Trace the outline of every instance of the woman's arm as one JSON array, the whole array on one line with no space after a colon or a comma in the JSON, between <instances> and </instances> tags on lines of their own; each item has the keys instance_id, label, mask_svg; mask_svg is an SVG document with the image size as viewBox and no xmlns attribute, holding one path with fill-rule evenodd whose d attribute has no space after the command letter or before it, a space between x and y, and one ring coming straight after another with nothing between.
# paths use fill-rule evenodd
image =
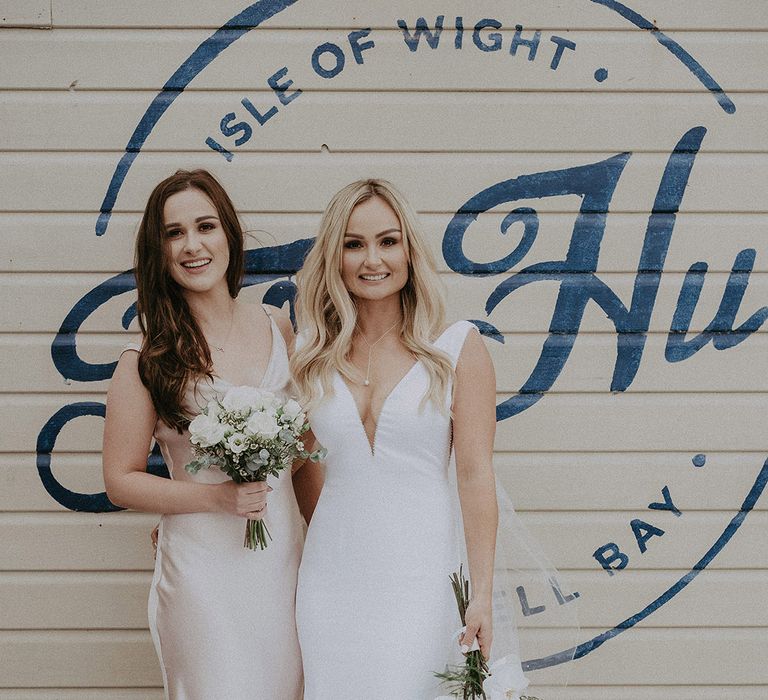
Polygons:
<instances>
[{"instance_id":1,"label":"woman's arm","mask_svg":"<svg viewBox=\"0 0 768 700\"><path fill-rule=\"evenodd\" d=\"M309 524L320 494L324 481L324 464L305 459L295 462L293 466L292 478L295 495L300 511L305 520ZM271 312L285 340L289 359L295 348L295 336L289 314L281 308L270 307ZM312 452L320 447L311 431L303 437L304 445L311 445L307 451Z\"/></svg>"},{"instance_id":2,"label":"woman's arm","mask_svg":"<svg viewBox=\"0 0 768 700\"><path fill-rule=\"evenodd\" d=\"M115 505L141 511L159 513L226 512L257 520L264 515L268 487L265 482L249 484L236 484L230 481L213 485L184 481L175 481L146 473L146 464L157 416L148 392L141 382L138 371L138 352L126 350L120 358L108 391L103 446L103 472L107 495Z\"/></svg>"},{"instance_id":3,"label":"woman's arm","mask_svg":"<svg viewBox=\"0 0 768 700\"><path fill-rule=\"evenodd\" d=\"M491 608L495 549L498 514L492 458L496 424L495 408L496 398L495 374L490 356L479 334L472 329L466 340L457 364L453 408L453 427L458 489L464 525L471 585L471 600L466 616L467 629L461 643L470 647L476 635L485 658L489 658L492 639L492 619Z\"/></svg>"},{"instance_id":4,"label":"woman's arm","mask_svg":"<svg viewBox=\"0 0 768 700\"><path fill-rule=\"evenodd\" d=\"M294 461L292 476L295 495L300 511L305 520L309 524L320 495L324 483L325 465L321 462L313 462L310 458ZM320 450L320 446L310 429L302 438L310 453Z\"/></svg>"},{"instance_id":5,"label":"woman's arm","mask_svg":"<svg viewBox=\"0 0 768 700\"><path fill-rule=\"evenodd\" d=\"M306 460L295 470L292 477L295 495L300 511L305 520L309 524L317 504L324 481L324 463Z\"/></svg>"}]
</instances>

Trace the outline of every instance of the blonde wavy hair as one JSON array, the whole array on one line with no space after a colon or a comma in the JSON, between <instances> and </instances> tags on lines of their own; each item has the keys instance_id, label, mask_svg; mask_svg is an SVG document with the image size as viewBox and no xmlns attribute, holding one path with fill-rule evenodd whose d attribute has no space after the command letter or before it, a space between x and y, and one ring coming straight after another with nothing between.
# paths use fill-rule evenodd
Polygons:
<instances>
[{"instance_id":1,"label":"blonde wavy hair","mask_svg":"<svg viewBox=\"0 0 768 700\"><path fill-rule=\"evenodd\" d=\"M429 375L429 387L422 400L422 405L431 399L440 410L444 410L444 398L454 376L453 366L448 356L433 346L432 342L444 328L445 304L433 257L425 244L414 213L402 194L389 182L378 178L354 181L342 189L331 199L323 215L318 235L297 276L296 312L301 341L291 360L291 371L301 402L311 409L322 396L332 394L332 371L337 370L351 383L357 382L359 373L349 359L357 318L357 306L342 281L342 260L344 240L350 215L357 204L377 196L389 204L399 218L403 244L408 262L408 279L400 294L403 319L400 333L403 344L426 369Z\"/></svg>"}]
</instances>

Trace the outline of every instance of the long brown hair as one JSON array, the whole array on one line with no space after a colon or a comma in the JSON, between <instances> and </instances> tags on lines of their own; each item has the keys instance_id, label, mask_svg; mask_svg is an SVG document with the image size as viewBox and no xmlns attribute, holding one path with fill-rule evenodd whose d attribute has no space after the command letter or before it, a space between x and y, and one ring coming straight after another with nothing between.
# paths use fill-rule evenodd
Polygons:
<instances>
[{"instance_id":1,"label":"long brown hair","mask_svg":"<svg viewBox=\"0 0 768 700\"><path fill-rule=\"evenodd\" d=\"M206 170L199 169L191 171L180 170L157 185L150 195L138 230L135 251L135 273L138 295L137 311L140 328L144 338L138 362L138 369L141 380L149 392L158 415L165 423L181 432L190 423L183 406L187 382L206 376L211 377L212 359L208 345L193 315L180 287L171 277L163 216L164 206L170 196L188 189L197 189L209 198L216 209L228 242L229 262L226 277L230 297L236 298L241 287L244 270L244 234L234 206L220 183Z\"/></svg>"}]
</instances>

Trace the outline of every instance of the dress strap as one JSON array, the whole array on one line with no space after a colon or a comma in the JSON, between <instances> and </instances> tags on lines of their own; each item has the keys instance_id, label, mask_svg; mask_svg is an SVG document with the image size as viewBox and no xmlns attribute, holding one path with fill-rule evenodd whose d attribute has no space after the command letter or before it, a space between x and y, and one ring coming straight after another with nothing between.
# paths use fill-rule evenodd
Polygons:
<instances>
[{"instance_id":1,"label":"dress strap","mask_svg":"<svg viewBox=\"0 0 768 700\"><path fill-rule=\"evenodd\" d=\"M477 327L469 321L461 320L456 322L447 328L443 332L434 343L435 347L447 353L451 359L454 367L455 368L469 332Z\"/></svg>"},{"instance_id":2,"label":"dress strap","mask_svg":"<svg viewBox=\"0 0 768 700\"><path fill-rule=\"evenodd\" d=\"M120 357L125 351L130 351L141 352L141 344L137 342L127 342L122 348L120 352Z\"/></svg>"},{"instance_id":3,"label":"dress strap","mask_svg":"<svg viewBox=\"0 0 768 700\"><path fill-rule=\"evenodd\" d=\"M273 346L278 345L283 348L284 351L287 352L287 343L280 327L275 319L273 314L265 304L260 304L263 310L270 320L272 335ZM274 346L272 354L274 354Z\"/></svg>"},{"instance_id":4,"label":"dress strap","mask_svg":"<svg viewBox=\"0 0 768 700\"><path fill-rule=\"evenodd\" d=\"M260 304L263 310L269 318L271 328L272 340L272 345L268 364L260 384L266 388L283 387L290 382L290 374L288 362L288 344L273 314L264 304Z\"/></svg>"}]
</instances>

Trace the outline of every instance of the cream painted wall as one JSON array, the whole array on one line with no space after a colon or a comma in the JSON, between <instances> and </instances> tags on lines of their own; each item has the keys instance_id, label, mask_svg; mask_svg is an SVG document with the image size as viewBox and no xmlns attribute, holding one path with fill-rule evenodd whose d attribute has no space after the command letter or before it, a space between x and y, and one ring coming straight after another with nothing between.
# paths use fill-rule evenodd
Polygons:
<instances>
[{"instance_id":1,"label":"cream painted wall","mask_svg":"<svg viewBox=\"0 0 768 700\"><path fill-rule=\"evenodd\" d=\"M100 469L101 417L109 367L127 336L120 320L135 299L129 283L133 236L146 196L157 181L179 167L207 167L220 177L255 234L253 246L278 246L273 279L243 292L258 300L292 268L289 244L309 238L331 193L358 176L383 176L399 184L419 211L440 265L453 317L485 321L497 371L501 419L498 426L496 467L526 522L580 595L580 660L530 674L541 700L763 698L768 694L768 557L765 483L768 346L762 322L768 313L768 153L765 142L768 97L768 5L756 1L564 0L293 3L250 31L239 30L272 3L111 1L0 2L0 257L0 425L0 699L161 698L159 670L146 626L146 599L153 561L148 537L155 515L104 512ZM538 225L523 256L521 221L500 235L503 218L517 206L536 209ZM412 52L397 21L405 20L409 38L420 15L432 29L442 13L444 29L432 49L423 35ZM464 203L488 189L479 217L453 238L449 225ZM525 634L556 655L556 635L533 616L521 619ZM628 557L626 568L609 574L594 553L612 543ZM581 194L567 194L584 171L598 204L580 218ZM302 93L284 105L267 80L285 66L285 80ZM327 51L313 69L312 53L326 41L336 45L346 61L336 76L321 77L337 63ZM524 409L518 393L528 380L545 395ZM666 197L653 221L645 258L640 256L661 181ZM620 154L627 161L611 180L597 164ZM719 309L720 322L701 349L681 345L712 326ZM511 55L517 24L525 41L541 31L535 55L523 44ZM485 275L468 273L518 250L517 258ZM217 43L202 44L240 12L243 20ZM526 280L486 314L495 289ZM558 260L550 277L524 267ZM664 487L681 515L648 505L665 501ZM522 191L504 196L502 183L516 178ZM262 126L243 104L244 97L262 117L276 110ZM568 672L572 683L566 691L549 686ZM361 29L358 60L347 35ZM604 307L582 298L589 291L604 296ZM209 137L230 153L231 160L205 144ZM476 32L475 24L485 18L499 22ZM544 189L559 176L563 192ZM687 132L684 152L669 156ZM635 317L620 318L634 301ZM646 19L660 31L638 28Z\"/></svg>"}]
</instances>

